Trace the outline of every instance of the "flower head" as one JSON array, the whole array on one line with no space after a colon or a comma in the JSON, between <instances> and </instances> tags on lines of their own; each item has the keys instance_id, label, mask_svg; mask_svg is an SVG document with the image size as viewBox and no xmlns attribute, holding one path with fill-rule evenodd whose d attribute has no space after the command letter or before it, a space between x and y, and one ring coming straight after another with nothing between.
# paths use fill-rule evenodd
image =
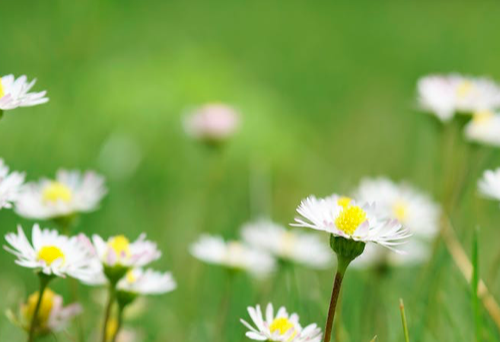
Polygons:
<instances>
[{"instance_id":1,"label":"flower head","mask_svg":"<svg viewBox=\"0 0 500 342\"><path fill-rule=\"evenodd\" d=\"M483 175L483 177L479 180L478 185L479 192L487 198L500 201L500 167L495 170L486 170Z\"/></svg>"},{"instance_id":2,"label":"flower head","mask_svg":"<svg viewBox=\"0 0 500 342\"><path fill-rule=\"evenodd\" d=\"M0 209L5 208L11 208L13 203L18 199L21 187L24 181L25 175L24 173L14 172L9 172L9 167L4 163L3 159L0 159Z\"/></svg>"},{"instance_id":3,"label":"flower head","mask_svg":"<svg viewBox=\"0 0 500 342\"><path fill-rule=\"evenodd\" d=\"M234 241L225 242L222 237L216 236L202 235L198 241L191 245L190 251L193 256L203 261L208 263L221 265L233 269L239 269L244 270L258 277L267 275L274 270L275 264L275 259L268 254L245 245L240 242Z\"/></svg>"},{"instance_id":4,"label":"flower head","mask_svg":"<svg viewBox=\"0 0 500 342\"><path fill-rule=\"evenodd\" d=\"M117 286L118 290L138 295L146 295L163 294L174 290L177 285L171 273L167 272L163 273L149 269L144 270L141 268L136 268L129 271L124 278L119 281Z\"/></svg>"},{"instance_id":5,"label":"flower head","mask_svg":"<svg viewBox=\"0 0 500 342\"><path fill-rule=\"evenodd\" d=\"M16 263L21 266L34 269L46 275L51 275L61 277L69 276L90 284L98 269L96 261L77 237L68 237L64 235L60 235L56 230L40 229L39 225L35 224L32 231L32 242L30 243L19 225L17 233L10 233L6 235L6 240L10 246L3 247L8 251L17 257Z\"/></svg>"},{"instance_id":6,"label":"flower head","mask_svg":"<svg viewBox=\"0 0 500 342\"><path fill-rule=\"evenodd\" d=\"M289 230L282 226L267 220L261 220L256 222L245 224L242 229L242 234L243 238L247 243L256 248L264 250L281 259L294 262L315 268L325 268L332 264L332 254L327 244L319 239L317 235L303 232L296 230Z\"/></svg>"},{"instance_id":7,"label":"flower head","mask_svg":"<svg viewBox=\"0 0 500 342\"><path fill-rule=\"evenodd\" d=\"M209 142L218 142L226 140L236 132L239 122L239 115L233 108L227 105L215 103L204 105L184 118L184 126L187 133L194 138Z\"/></svg>"},{"instance_id":8,"label":"flower head","mask_svg":"<svg viewBox=\"0 0 500 342\"><path fill-rule=\"evenodd\" d=\"M18 107L27 107L45 103L49 101L49 99L45 97L46 91L35 93L28 93L34 85L36 80L28 82L26 76L22 76L16 79L13 75L7 75L0 78L0 111L14 109Z\"/></svg>"},{"instance_id":9,"label":"flower head","mask_svg":"<svg viewBox=\"0 0 500 342\"><path fill-rule=\"evenodd\" d=\"M465 135L468 140L482 144L488 145L496 147L500 147L500 114L488 110L486 111L477 112L473 114L473 118L465 127Z\"/></svg>"},{"instance_id":10,"label":"flower head","mask_svg":"<svg viewBox=\"0 0 500 342\"><path fill-rule=\"evenodd\" d=\"M310 324L303 329L299 322L299 316L295 313L289 315L285 307L281 307L274 316L273 304L269 303L266 308L265 319L259 305L255 307L248 307L248 312L255 326L255 327L243 320L239 320L250 330L246 334L247 337L254 340L263 341L296 342L317 342L321 341L321 331L316 324Z\"/></svg>"},{"instance_id":11,"label":"flower head","mask_svg":"<svg viewBox=\"0 0 500 342\"><path fill-rule=\"evenodd\" d=\"M22 191L20 196L16 204L16 210L18 214L24 217L34 219L48 219L69 216L74 214L93 211L98 207L99 203L107 191L104 185L104 178L91 171L82 174L77 171L73 171L59 170L55 180L42 179L37 183L28 183Z\"/></svg>"},{"instance_id":12,"label":"flower head","mask_svg":"<svg viewBox=\"0 0 500 342\"><path fill-rule=\"evenodd\" d=\"M293 226L297 226L306 227L331 233L335 237L341 237L345 239L366 243L371 242L379 244L390 249L395 250L395 246L402 244L411 234L396 220L388 220L382 217L377 213L375 204L362 203L358 204L353 199L336 195L325 198L318 198L311 196L302 201L297 211L301 216L296 218Z\"/></svg>"}]
</instances>

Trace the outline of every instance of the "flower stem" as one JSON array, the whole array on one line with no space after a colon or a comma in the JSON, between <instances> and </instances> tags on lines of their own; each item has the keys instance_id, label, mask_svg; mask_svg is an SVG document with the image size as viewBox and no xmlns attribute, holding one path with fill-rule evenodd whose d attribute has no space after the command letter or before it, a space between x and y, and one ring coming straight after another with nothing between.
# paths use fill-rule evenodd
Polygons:
<instances>
[{"instance_id":1,"label":"flower stem","mask_svg":"<svg viewBox=\"0 0 500 342\"><path fill-rule=\"evenodd\" d=\"M111 314L111 310L115 300L116 293L115 288L115 286L110 284L109 291L109 295L108 302L105 309L103 325L102 336L102 342L107 342L107 331L109 319Z\"/></svg>"},{"instance_id":2,"label":"flower stem","mask_svg":"<svg viewBox=\"0 0 500 342\"><path fill-rule=\"evenodd\" d=\"M405 340L405 342L410 342L409 335L408 327L406 317L404 304L403 299L400 299L400 309L402 322Z\"/></svg>"},{"instance_id":3,"label":"flower stem","mask_svg":"<svg viewBox=\"0 0 500 342\"><path fill-rule=\"evenodd\" d=\"M348 260L338 255L338 268L336 273L333 287L327 319L325 329L324 342L330 342L337 303L339 298L342 282L347 268L351 260Z\"/></svg>"},{"instance_id":4,"label":"flower stem","mask_svg":"<svg viewBox=\"0 0 500 342\"><path fill-rule=\"evenodd\" d=\"M29 334L28 338L28 342L33 342L35 338L35 333L36 327L38 323L37 320L43 297L44 294L48 284L52 278L49 276L42 273L40 273L39 276L40 285L38 298L33 315L31 319Z\"/></svg>"},{"instance_id":5,"label":"flower stem","mask_svg":"<svg viewBox=\"0 0 500 342\"><path fill-rule=\"evenodd\" d=\"M117 328L112 339L112 342L116 342L119 334L122 327L123 321L123 313L125 306L121 306L120 304L118 312Z\"/></svg>"}]
</instances>

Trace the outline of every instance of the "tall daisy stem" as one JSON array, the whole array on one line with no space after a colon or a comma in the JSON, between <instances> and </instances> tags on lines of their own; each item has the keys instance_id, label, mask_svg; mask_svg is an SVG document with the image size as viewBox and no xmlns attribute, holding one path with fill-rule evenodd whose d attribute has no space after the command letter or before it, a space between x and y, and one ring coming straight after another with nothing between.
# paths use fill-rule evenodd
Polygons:
<instances>
[{"instance_id":1,"label":"tall daisy stem","mask_svg":"<svg viewBox=\"0 0 500 342\"><path fill-rule=\"evenodd\" d=\"M35 331L38 324L37 318L41 305L43 297L44 294L48 284L52 278L52 277L42 273L39 273L39 279L40 283L39 294L38 298L33 315L31 319L29 334L28 338L28 342L33 342L35 339Z\"/></svg>"},{"instance_id":2,"label":"tall daisy stem","mask_svg":"<svg viewBox=\"0 0 500 342\"><path fill-rule=\"evenodd\" d=\"M335 277L330 303L325 329L324 342L330 342L337 304L338 302L342 283L345 273L350 262L351 261L346 259L339 256L338 264L338 268Z\"/></svg>"},{"instance_id":3,"label":"tall daisy stem","mask_svg":"<svg viewBox=\"0 0 500 342\"><path fill-rule=\"evenodd\" d=\"M111 284L110 283L109 292L108 302L105 309L105 311L102 332L102 342L107 342L108 324L110 318L111 312L112 307L115 301L116 293L115 286Z\"/></svg>"}]
</instances>

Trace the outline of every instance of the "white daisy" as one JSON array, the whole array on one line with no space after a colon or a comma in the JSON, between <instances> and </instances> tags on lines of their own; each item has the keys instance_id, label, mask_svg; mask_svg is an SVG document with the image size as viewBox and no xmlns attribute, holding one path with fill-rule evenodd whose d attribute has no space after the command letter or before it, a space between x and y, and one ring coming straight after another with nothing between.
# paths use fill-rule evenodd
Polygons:
<instances>
[{"instance_id":1,"label":"white daisy","mask_svg":"<svg viewBox=\"0 0 500 342\"><path fill-rule=\"evenodd\" d=\"M465 127L465 135L468 140L483 144L500 147L500 113L494 113L491 111L483 111L481 112L474 113L473 118Z\"/></svg>"},{"instance_id":2,"label":"white daisy","mask_svg":"<svg viewBox=\"0 0 500 342\"><path fill-rule=\"evenodd\" d=\"M107 191L104 185L104 178L95 173L90 171L82 174L78 171L71 171L61 170L57 172L56 180L43 179L36 183L29 183L24 187L16 204L16 210L18 214L24 217L32 219L48 219L68 216L80 213L93 211L98 208L99 203Z\"/></svg>"},{"instance_id":3,"label":"white daisy","mask_svg":"<svg viewBox=\"0 0 500 342\"><path fill-rule=\"evenodd\" d=\"M118 290L139 295L148 295L161 294L173 291L176 287L176 283L171 273L169 272L162 273L151 269L144 270L140 268L136 268L129 271L124 278L119 281L117 286Z\"/></svg>"},{"instance_id":4,"label":"white daisy","mask_svg":"<svg viewBox=\"0 0 500 342\"><path fill-rule=\"evenodd\" d=\"M40 229L39 224L35 224L32 231L32 243L29 242L21 227L19 225L17 234L13 233L6 234L6 240L10 246L3 247L8 251L17 257L16 263L21 266L34 269L48 275L63 277L69 276L80 280L84 282L91 282L97 271L95 260L84 245L80 241L77 237L68 237L64 235L59 235L58 230Z\"/></svg>"},{"instance_id":5,"label":"white daisy","mask_svg":"<svg viewBox=\"0 0 500 342\"><path fill-rule=\"evenodd\" d=\"M397 251L394 247L403 243L411 234L396 220L388 220L381 218L375 209L375 205L364 203L358 204L350 198L333 195L329 197L319 199L314 196L311 196L302 201L297 211L302 217L296 217L294 226L298 226L311 228L317 230L325 231L339 237L356 241L360 241L365 243L372 242Z\"/></svg>"},{"instance_id":6,"label":"white daisy","mask_svg":"<svg viewBox=\"0 0 500 342\"><path fill-rule=\"evenodd\" d=\"M21 187L24 181L25 175L24 173L14 172L9 173L9 167L4 163L3 159L0 159L0 209L5 208L11 208L13 203L18 199Z\"/></svg>"},{"instance_id":7,"label":"white daisy","mask_svg":"<svg viewBox=\"0 0 500 342\"><path fill-rule=\"evenodd\" d=\"M486 78L468 77L457 74L449 75L432 75L421 78L418 82L417 86L420 106L425 110L432 112L443 121L449 121L457 112L466 113L471 113L486 110L494 109L500 107L500 87L494 82Z\"/></svg>"},{"instance_id":8,"label":"white daisy","mask_svg":"<svg viewBox=\"0 0 500 342\"><path fill-rule=\"evenodd\" d=\"M242 229L242 236L245 241L256 248L264 250L283 260L295 262L315 268L325 268L332 264L332 254L328 245L319 239L317 235L306 233L296 230L291 231L282 226L267 220L261 220L256 222L245 224Z\"/></svg>"},{"instance_id":9,"label":"white daisy","mask_svg":"<svg viewBox=\"0 0 500 342\"><path fill-rule=\"evenodd\" d=\"M26 76L22 76L16 79L13 75L7 75L0 78L0 112L3 110L10 110L19 107L27 107L45 103L49 101L49 99L45 97L46 91L35 93L28 93L34 85L36 81L36 79L28 83Z\"/></svg>"},{"instance_id":10,"label":"white daisy","mask_svg":"<svg viewBox=\"0 0 500 342\"><path fill-rule=\"evenodd\" d=\"M486 197L495 200L500 200L500 167L495 170L486 170L483 175L483 177L479 180L478 185L479 192Z\"/></svg>"},{"instance_id":11,"label":"white daisy","mask_svg":"<svg viewBox=\"0 0 500 342\"><path fill-rule=\"evenodd\" d=\"M60 331L66 328L68 324L74 317L82 312L82 306L76 303L67 306L63 306L63 300L62 296L58 295L48 288L46 288L44 292L37 318L37 324L36 331L37 335L46 335L51 333ZM8 316L13 323L28 331L29 331L31 322L39 296L39 292L36 292L29 297L27 303L21 304L19 316L9 311Z\"/></svg>"},{"instance_id":12,"label":"white daisy","mask_svg":"<svg viewBox=\"0 0 500 342\"><path fill-rule=\"evenodd\" d=\"M255 326L251 325L244 320L240 320L249 330L245 335L252 340L265 341L294 342L320 342L322 336L321 331L316 324L310 324L303 329L299 322L299 316L295 313L289 315L285 307L281 307L275 316L272 304L270 303L266 307L265 319L259 305L255 307L248 307L248 312Z\"/></svg>"},{"instance_id":13,"label":"white daisy","mask_svg":"<svg viewBox=\"0 0 500 342\"><path fill-rule=\"evenodd\" d=\"M275 267L275 261L273 257L266 253L245 245L240 242L234 241L225 242L222 237L216 236L202 235L198 241L191 245L190 252L193 256L203 261L208 263L221 265L229 268L245 270L258 277L267 275L273 271Z\"/></svg>"},{"instance_id":14,"label":"white daisy","mask_svg":"<svg viewBox=\"0 0 500 342\"><path fill-rule=\"evenodd\" d=\"M225 140L233 135L237 130L239 123L239 114L231 107L227 105L218 103L204 105L185 117L184 120L184 126L187 133L194 138L210 142L219 142Z\"/></svg>"}]
</instances>

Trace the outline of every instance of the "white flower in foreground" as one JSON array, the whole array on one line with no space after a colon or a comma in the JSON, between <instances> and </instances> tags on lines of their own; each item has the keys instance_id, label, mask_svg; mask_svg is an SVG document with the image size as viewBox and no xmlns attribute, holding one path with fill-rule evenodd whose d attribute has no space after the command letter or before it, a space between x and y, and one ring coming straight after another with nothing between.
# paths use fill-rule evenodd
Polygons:
<instances>
[{"instance_id":1,"label":"white flower in foreground","mask_svg":"<svg viewBox=\"0 0 500 342\"><path fill-rule=\"evenodd\" d=\"M479 192L486 197L495 200L500 200L500 167L495 170L486 170L483 175L483 177L479 180L478 185Z\"/></svg>"},{"instance_id":2,"label":"white flower in foreground","mask_svg":"<svg viewBox=\"0 0 500 342\"><path fill-rule=\"evenodd\" d=\"M363 203L358 205L355 201L347 197L341 197L336 194L326 198L318 198L311 196L302 201L296 211L302 216L296 218L293 226L300 226L328 232L334 236L365 243L372 242L396 251L395 247L403 243L411 235L407 229L403 227L397 220L389 220L380 217L376 210L374 204Z\"/></svg>"},{"instance_id":3,"label":"white flower in foreground","mask_svg":"<svg viewBox=\"0 0 500 342\"><path fill-rule=\"evenodd\" d=\"M296 230L291 231L282 226L267 220L260 220L260 221L245 224L242 229L242 235L244 240L249 244L255 247L266 251L283 260L299 263L314 268L325 268L332 264L332 254L330 248L326 242L320 240L317 235L303 232Z\"/></svg>"},{"instance_id":4,"label":"white flower in foreground","mask_svg":"<svg viewBox=\"0 0 500 342\"><path fill-rule=\"evenodd\" d=\"M424 77L419 80L417 85L418 91L419 103L422 108L433 113L443 121L449 121L457 112L466 113L472 113L485 110L490 110L500 107L500 87L494 82L486 78L470 77L462 76L458 74L452 74L450 75L432 75Z\"/></svg>"},{"instance_id":5,"label":"white flower in foreground","mask_svg":"<svg viewBox=\"0 0 500 342\"><path fill-rule=\"evenodd\" d=\"M75 303L67 306L63 306L63 300L62 296L56 294L51 289L47 288L44 292L37 318L38 323L36 329L37 335L46 335L51 333L60 331L66 328L71 319L82 312L82 308L79 304ZM19 316L17 316L9 310L8 316L13 323L28 331L29 331L30 325L39 296L39 292L36 292L29 296L27 303L21 304Z\"/></svg>"},{"instance_id":6,"label":"white flower in foreground","mask_svg":"<svg viewBox=\"0 0 500 342\"><path fill-rule=\"evenodd\" d=\"M12 203L16 201L19 197L20 189L24 181L25 175L24 173L14 172L9 173L9 167L4 163L3 159L0 159L0 209L5 208L12 208Z\"/></svg>"},{"instance_id":7,"label":"white flower in foreground","mask_svg":"<svg viewBox=\"0 0 500 342\"><path fill-rule=\"evenodd\" d=\"M273 257L266 253L245 245L236 241L225 242L222 237L216 236L202 235L199 240L190 246L190 253L200 260L208 263L221 265L233 269L239 269L244 270L258 277L267 275L273 271L275 266L275 261Z\"/></svg>"},{"instance_id":8,"label":"white flower in foreground","mask_svg":"<svg viewBox=\"0 0 500 342\"><path fill-rule=\"evenodd\" d=\"M232 136L237 130L239 123L239 114L231 107L227 105L214 103L205 105L199 108L195 111L191 113L184 118L184 126L187 133L194 138L210 142L218 142L223 141Z\"/></svg>"},{"instance_id":9,"label":"white flower in foreground","mask_svg":"<svg viewBox=\"0 0 500 342\"><path fill-rule=\"evenodd\" d=\"M473 119L465 126L465 135L468 140L483 144L500 147L500 114L489 111L481 111L483 112L478 112L473 115Z\"/></svg>"},{"instance_id":10,"label":"white flower in foreground","mask_svg":"<svg viewBox=\"0 0 500 342\"><path fill-rule=\"evenodd\" d=\"M17 257L16 263L21 266L34 269L48 275L63 277L69 276L80 280L84 282L92 282L92 279L98 270L95 260L86 248L77 237L68 237L64 235L60 235L56 230L40 229L39 225L35 224L32 231L32 243L29 242L21 227L19 225L17 234L13 233L7 234L5 238L9 245L4 247L9 252L13 254Z\"/></svg>"},{"instance_id":11,"label":"white flower in foreground","mask_svg":"<svg viewBox=\"0 0 500 342\"><path fill-rule=\"evenodd\" d=\"M7 75L0 78L0 111L14 109L18 107L27 107L45 103L49 101L49 99L45 97L46 91L35 93L28 93L34 85L36 81L36 79L28 83L26 76L22 76L16 79L13 75Z\"/></svg>"},{"instance_id":12,"label":"white flower in foreground","mask_svg":"<svg viewBox=\"0 0 500 342\"><path fill-rule=\"evenodd\" d=\"M250 330L245 335L252 340L265 341L294 342L317 342L321 341L321 331L316 324L311 324L303 328L299 323L299 316L295 313L289 315L285 308L281 307L275 316L272 304L268 303L264 317L258 304L256 307L248 307L248 312L255 326L255 327L241 319L240 321Z\"/></svg>"},{"instance_id":13,"label":"white flower in foreground","mask_svg":"<svg viewBox=\"0 0 500 342\"><path fill-rule=\"evenodd\" d=\"M161 294L173 291L176 287L176 283L171 273L169 272L160 272L150 269L144 270L140 268L136 268L127 272L126 276L119 281L117 287L119 291L129 292L130 293L140 295L148 295Z\"/></svg>"},{"instance_id":14,"label":"white flower in foreground","mask_svg":"<svg viewBox=\"0 0 500 342\"><path fill-rule=\"evenodd\" d=\"M71 171L61 170L57 172L56 180L43 179L36 183L29 183L24 187L20 196L16 204L16 210L18 214L26 218L35 219L48 219L68 216L80 213L93 211L98 208L99 203L107 191L104 184L104 178L91 171L82 174L78 171Z\"/></svg>"}]
</instances>

